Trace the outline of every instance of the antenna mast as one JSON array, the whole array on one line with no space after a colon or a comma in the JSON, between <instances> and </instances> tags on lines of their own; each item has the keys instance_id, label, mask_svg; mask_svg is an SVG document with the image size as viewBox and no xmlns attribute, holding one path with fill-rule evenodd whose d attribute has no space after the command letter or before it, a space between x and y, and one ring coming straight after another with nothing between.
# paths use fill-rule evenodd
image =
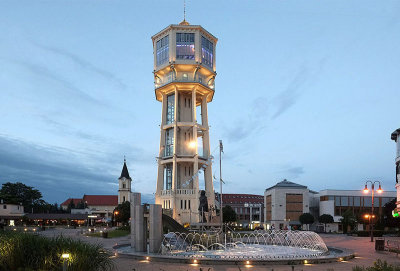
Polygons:
<instances>
[{"instance_id":1,"label":"antenna mast","mask_svg":"<svg viewBox=\"0 0 400 271\"><path fill-rule=\"evenodd\" d=\"M184 21L186 21L186 0L184 0Z\"/></svg>"}]
</instances>

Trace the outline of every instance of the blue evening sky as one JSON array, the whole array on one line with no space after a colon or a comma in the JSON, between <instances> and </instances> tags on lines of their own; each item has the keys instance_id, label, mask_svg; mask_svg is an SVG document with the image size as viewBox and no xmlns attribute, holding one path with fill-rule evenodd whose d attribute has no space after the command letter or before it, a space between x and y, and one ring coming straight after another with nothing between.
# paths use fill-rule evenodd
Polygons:
<instances>
[{"instance_id":1,"label":"blue evening sky","mask_svg":"<svg viewBox=\"0 0 400 271\"><path fill-rule=\"evenodd\" d=\"M311 189L361 189L366 179L382 180L385 190L395 190L395 145L389 134L400 126L400 1L241 1L201 1L187 0L187 20L192 24L200 24L218 38L216 91L213 102L209 104L211 151L217 148L219 138L224 141L223 179L225 192L263 194L264 189L285 178L306 185ZM169 25L179 23L183 16L182 0L165 1L99 0L58 0L38 1L0 0L0 183L19 181L37 188L43 192L45 200L59 203L70 197L80 197L84 194L117 194L117 182L125 154L135 190L150 195L155 192L161 104L154 98L152 35ZM215 162L213 172L218 176L218 168Z\"/></svg>"}]
</instances>

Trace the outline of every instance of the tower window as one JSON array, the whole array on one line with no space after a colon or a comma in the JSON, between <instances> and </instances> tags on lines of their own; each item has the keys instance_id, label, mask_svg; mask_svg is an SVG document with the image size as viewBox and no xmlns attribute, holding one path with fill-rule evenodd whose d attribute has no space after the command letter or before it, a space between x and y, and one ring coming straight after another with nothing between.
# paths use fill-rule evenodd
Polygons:
<instances>
[{"instance_id":1,"label":"tower window","mask_svg":"<svg viewBox=\"0 0 400 271\"><path fill-rule=\"evenodd\" d=\"M123 184L123 188L125 189L126 188L126 184Z\"/></svg>"},{"instance_id":2,"label":"tower window","mask_svg":"<svg viewBox=\"0 0 400 271\"><path fill-rule=\"evenodd\" d=\"M167 96L167 110L166 123L169 124L173 122L174 122L174 116L175 98L175 94L174 94Z\"/></svg>"},{"instance_id":3,"label":"tower window","mask_svg":"<svg viewBox=\"0 0 400 271\"><path fill-rule=\"evenodd\" d=\"M168 35L157 41L156 46L156 60L157 66L162 64L168 61L169 55L169 37Z\"/></svg>"},{"instance_id":4,"label":"tower window","mask_svg":"<svg viewBox=\"0 0 400 271\"><path fill-rule=\"evenodd\" d=\"M123 202L127 201L126 200L125 196L123 196Z\"/></svg>"},{"instance_id":5,"label":"tower window","mask_svg":"<svg viewBox=\"0 0 400 271\"><path fill-rule=\"evenodd\" d=\"M204 37L202 35L202 40L201 44L202 48L202 63L212 68L213 66L213 43Z\"/></svg>"},{"instance_id":6,"label":"tower window","mask_svg":"<svg viewBox=\"0 0 400 271\"><path fill-rule=\"evenodd\" d=\"M194 33L177 33L176 36L176 58L179 59L194 59L195 52L194 45Z\"/></svg>"},{"instance_id":7,"label":"tower window","mask_svg":"<svg viewBox=\"0 0 400 271\"><path fill-rule=\"evenodd\" d=\"M170 164L165 167L164 177L165 175L165 188L166 190L170 190L172 187L172 165Z\"/></svg>"},{"instance_id":8,"label":"tower window","mask_svg":"<svg viewBox=\"0 0 400 271\"><path fill-rule=\"evenodd\" d=\"M171 156L173 155L174 139L174 129L172 128L166 130L165 148L165 156Z\"/></svg>"}]
</instances>

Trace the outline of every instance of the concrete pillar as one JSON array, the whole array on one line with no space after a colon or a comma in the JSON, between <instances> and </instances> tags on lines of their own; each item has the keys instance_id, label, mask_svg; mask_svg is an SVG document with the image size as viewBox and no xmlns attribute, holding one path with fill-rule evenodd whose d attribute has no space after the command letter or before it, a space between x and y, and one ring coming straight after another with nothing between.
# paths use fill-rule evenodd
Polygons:
<instances>
[{"instance_id":1,"label":"concrete pillar","mask_svg":"<svg viewBox=\"0 0 400 271\"><path fill-rule=\"evenodd\" d=\"M131 246L134 250L135 248L135 238L136 234L135 229L135 212L136 206L140 206L141 204L141 194L139 193L134 192L132 193L131 194L130 208L131 214Z\"/></svg>"},{"instance_id":2,"label":"concrete pillar","mask_svg":"<svg viewBox=\"0 0 400 271\"><path fill-rule=\"evenodd\" d=\"M138 252L146 252L147 243L146 240L146 231L144 215L144 206L142 205L139 205L135 206L135 217L134 221L135 225L135 251Z\"/></svg>"},{"instance_id":3,"label":"concrete pillar","mask_svg":"<svg viewBox=\"0 0 400 271\"><path fill-rule=\"evenodd\" d=\"M150 206L149 219L149 224L150 228L149 233L149 253L156 253L160 252L160 249L162 241L163 236L162 221L162 206L157 204L151 204Z\"/></svg>"}]
</instances>

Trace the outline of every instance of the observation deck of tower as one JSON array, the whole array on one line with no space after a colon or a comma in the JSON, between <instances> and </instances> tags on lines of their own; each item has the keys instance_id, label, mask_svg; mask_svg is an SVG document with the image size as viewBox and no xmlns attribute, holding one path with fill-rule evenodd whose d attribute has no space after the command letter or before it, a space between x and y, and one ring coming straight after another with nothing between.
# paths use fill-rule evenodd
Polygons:
<instances>
[{"instance_id":1,"label":"observation deck of tower","mask_svg":"<svg viewBox=\"0 0 400 271\"><path fill-rule=\"evenodd\" d=\"M213 214L214 198L210 145L207 104L212 101L215 90L215 47L218 39L199 25L191 25L185 20L178 25L170 25L153 36L155 97L162 103L162 110L160 130L160 146L158 160L157 188L155 196L156 204L161 204L164 210L170 213L174 219L182 224L201 222L198 209L200 192L199 187L199 175L204 173L204 184L210 210L210 215Z\"/></svg>"}]
</instances>

